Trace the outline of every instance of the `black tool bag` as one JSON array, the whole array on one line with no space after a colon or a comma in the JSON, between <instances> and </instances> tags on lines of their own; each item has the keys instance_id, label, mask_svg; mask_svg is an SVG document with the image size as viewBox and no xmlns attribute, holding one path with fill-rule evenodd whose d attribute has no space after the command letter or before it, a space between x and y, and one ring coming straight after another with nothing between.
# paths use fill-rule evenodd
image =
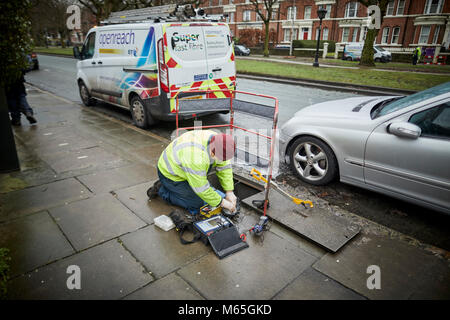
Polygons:
<instances>
[{"instance_id":1,"label":"black tool bag","mask_svg":"<svg viewBox=\"0 0 450 320\"><path fill-rule=\"evenodd\" d=\"M191 244L196 242L201 239L201 234L198 230L194 228L192 222L186 222L183 218L183 214L179 211L178 210L174 210L168 215L172 220L176 228L176 229L179 233L180 238L180 242L183 244ZM186 231L192 232L193 236L193 240L186 240L182 237Z\"/></svg>"}]
</instances>

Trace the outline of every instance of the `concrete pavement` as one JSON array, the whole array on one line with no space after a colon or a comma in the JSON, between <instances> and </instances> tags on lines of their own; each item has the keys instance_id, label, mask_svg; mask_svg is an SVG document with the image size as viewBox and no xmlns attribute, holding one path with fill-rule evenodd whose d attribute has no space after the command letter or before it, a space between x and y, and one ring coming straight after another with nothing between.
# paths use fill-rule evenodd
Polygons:
<instances>
[{"instance_id":1,"label":"concrete pavement","mask_svg":"<svg viewBox=\"0 0 450 320\"><path fill-rule=\"evenodd\" d=\"M175 299L179 300L224 299L450 299L450 253L420 242L340 209L334 211L362 227L362 232L334 255L274 223L263 239L248 237L250 247L220 261L210 249L201 243L183 246L175 230L164 232L154 225L153 219L174 209L159 199L148 201L145 192L156 178L156 161L168 141L162 138L30 86L28 100L35 110L38 124L30 127L24 118L22 127L14 128L22 171L0 175L0 247L9 247L11 258L11 279L8 284L8 299ZM78 266L81 273L81 289L67 289L68 266ZM369 289L367 267L377 265L381 273L381 289ZM258 219L258 215L248 208L243 208L239 231L248 230Z\"/></svg>"}]
</instances>

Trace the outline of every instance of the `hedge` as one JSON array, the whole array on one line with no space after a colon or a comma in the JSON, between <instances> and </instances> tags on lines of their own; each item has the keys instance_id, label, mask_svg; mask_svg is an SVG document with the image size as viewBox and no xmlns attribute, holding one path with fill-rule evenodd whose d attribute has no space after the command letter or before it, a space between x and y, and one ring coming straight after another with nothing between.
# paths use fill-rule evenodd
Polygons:
<instances>
[{"instance_id":1,"label":"hedge","mask_svg":"<svg viewBox=\"0 0 450 320\"><path fill-rule=\"evenodd\" d=\"M315 49L317 45L317 41L315 40L294 40L293 43L293 47L296 48L310 48ZM323 48L323 43L325 42L329 43L328 48L328 52L334 52L335 50L335 41L327 40L320 40L320 43L319 48Z\"/></svg>"}]
</instances>

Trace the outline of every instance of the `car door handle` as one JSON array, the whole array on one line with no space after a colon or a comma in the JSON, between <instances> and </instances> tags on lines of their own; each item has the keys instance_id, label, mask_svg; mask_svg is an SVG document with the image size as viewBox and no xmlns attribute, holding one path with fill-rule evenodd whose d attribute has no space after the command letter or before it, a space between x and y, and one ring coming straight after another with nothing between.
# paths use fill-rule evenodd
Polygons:
<instances>
[{"instance_id":1,"label":"car door handle","mask_svg":"<svg viewBox=\"0 0 450 320\"><path fill-rule=\"evenodd\" d=\"M223 69L219 68L215 68L217 69L212 69L213 72L221 71Z\"/></svg>"},{"instance_id":2,"label":"car door handle","mask_svg":"<svg viewBox=\"0 0 450 320\"><path fill-rule=\"evenodd\" d=\"M98 64L102 64L102 61L98 61Z\"/></svg>"},{"instance_id":3,"label":"car door handle","mask_svg":"<svg viewBox=\"0 0 450 320\"><path fill-rule=\"evenodd\" d=\"M97 63L94 61L92 61L91 64L95 65Z\"/></svg>"}]
</instances>

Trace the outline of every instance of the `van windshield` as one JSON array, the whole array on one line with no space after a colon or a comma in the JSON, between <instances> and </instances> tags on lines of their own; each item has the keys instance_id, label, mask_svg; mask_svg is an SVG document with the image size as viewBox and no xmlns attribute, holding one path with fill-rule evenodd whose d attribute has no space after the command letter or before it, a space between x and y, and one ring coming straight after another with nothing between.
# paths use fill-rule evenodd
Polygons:
<instances>
[{"instance_id":1,"label":"van windshield","mask_svg":"<svg viewBox=\"0 0 450 320\"><path fill-rule=\"evenodd\" d=\"M376 46L373 47L379 51L383 52L386 51L386 50L380 47Z\"/></svg>"}]
</instances>

